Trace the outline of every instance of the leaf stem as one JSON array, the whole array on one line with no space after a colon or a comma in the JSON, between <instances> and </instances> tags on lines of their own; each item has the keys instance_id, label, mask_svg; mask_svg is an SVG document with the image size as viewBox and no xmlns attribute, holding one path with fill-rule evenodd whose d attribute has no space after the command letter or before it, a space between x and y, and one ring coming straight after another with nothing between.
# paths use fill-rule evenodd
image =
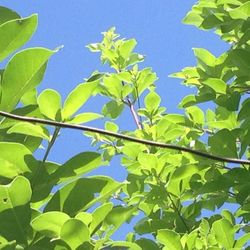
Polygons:
<instances>
[{"instance_id":1,"label":"leaf stem","mask_svg":"<svg viewBox=\"0 0 250 250\"><path fill-rule=\"evenodd\" d=\"M190 230L185 220L181 214L180 210L178 208L174 202L170 194L167 192L167 195L169 198L173 207L173 208L178 215L180 219L185 227L188 233L189 231L190 233Z\"/></svg>"},{"instance_id":2,"label":"leaf stem","mask_svg":"<svg viewBox=\"0 0 250 250\"><path fill-rule=\"evenodd\" d=\"M37 180L37 178L38 178L43 167L45 162L46 162L47 159L52 147L53 146L58 135L60 130L60 127L55 127L52 137L48 144L48 146L45 153L43 158L34 174L34 176L31 183L31 185L33 188L35 184Z\"/></svg>"}]
</instances>

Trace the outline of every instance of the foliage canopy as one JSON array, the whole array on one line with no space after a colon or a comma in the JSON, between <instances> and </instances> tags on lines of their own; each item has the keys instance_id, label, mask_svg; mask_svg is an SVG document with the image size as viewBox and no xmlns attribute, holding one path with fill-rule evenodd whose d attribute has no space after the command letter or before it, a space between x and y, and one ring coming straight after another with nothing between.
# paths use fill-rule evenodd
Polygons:
<instances>
[{"instance_id":1,"label":"foliage canopy","mask_svg":"<svg viewBox=\"0 0 250 250\"><path fill-rule=\"evenodd\" d=\"M59 249L125 249L142 250L243 249L250 239L250 183L249 165L237 165L220 162L177 150L166 149L131 142L101 134L88 132L84 133L98 149L91 152L81 152L62 164L55 163L47 160L49 153L61 131L60 127L55 127L52 132L46 125L17 121L9 118L0 117L0 249ZM183 79L183 84L193 87L197 90L196 94L188 95L181 100L179 107L184 110L184 114L169 114L161 104L161 97L156 90L157 74L150 69L138 67L145 57L133 51L136 45L136 39L120 39L114 28L104 32L102 41L87 46L90 51L99 53L101 62L110 66L110 72L95 72L73 90L63 103L59 93L52 89L46 89L38 94L36 88L41 82L45 73L48 61L57 51L39 47L19 50L31 37L37 26L37 15L22 18L14 11L0 6L0 61L8 60L0 73L0 110L23 116L27 116L74 124L79 124L102 118L106 130L121 133L139 138L189 147L193 149L225 157L249 159L250 129L250 100L248 96L250 89L250 0L200 0L184 18L184 23L194 25L201 29L214 30L219 37L230 44L230 48L218 57L202 47L193 49L198 65L186 68L170 76ZM86 174L103 165L109 164L112 158L118 156L128 173L125 181L119 182L108 176L90 176ZM100 95L108 98L100 114L92 112L79 113L80 109L90 97ZM112 235L124 224L137 216L141 218L134 226L134 230L122 241L112 241ZM137 127L134 131L121 131L116 121L127 107L131 113L131 118ZM36 159L35 153L42 143L47 142L43 160ZM210 102L214 108L202 109L200 103Z\"/></svg>"}]
</instances>

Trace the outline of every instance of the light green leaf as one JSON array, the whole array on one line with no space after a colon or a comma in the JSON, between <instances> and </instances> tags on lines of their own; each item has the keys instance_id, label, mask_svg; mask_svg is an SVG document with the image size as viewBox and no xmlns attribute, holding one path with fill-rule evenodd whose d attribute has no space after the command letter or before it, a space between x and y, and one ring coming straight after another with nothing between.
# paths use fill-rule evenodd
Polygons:
<instances>
[{"instance_id":1,"label":"light green leaf","mask_svg":"<svg viewBox=\"0 0 250 250\"><path fill-rule=\"evenodd\" d=\"M97 85L97 83L96 82L92 82L90 83L83 83L78 85L68 96L64 103L63 109L62 114L63 112L63 117L64 119L68 119L83 106L88 99L89 99Z\"/></svg>"},{"instance_id":2,"label":"light green leaf","mask_svg":"<svg viewBox=\"0 0 250 250\"><path fill-rule=\"evenodd\" d=\"M18 175L29 173L33 171L37 165L37 163L33 157L30 151L23 145L18 143L6 142L0 142L0 164L1 168L0 175L1 176L8 178L13 178L17 176Z\"/></svg>"},{"instance_id":3,"label":"light green leaf","mask_svg":"<svg viewBox=\"0 0 250 250\"><path fill-rule=\"evenodd\" d=\"M88 226L88 225L92 222L93 218L92 214L87 212L82 212L78 213L75 217L76 219L81 220L84 224Z\"/></svg>"},{"instance_id":4,"label":"light green leaf","mask_svg":"<svg viewBox=\"0 0 250 250\"><path fill-rule=\"evenodd\" d=\"M120 46L119 49L120 55L126 60L128 59L137 43L135 39L131 39L131 40L124 41Z\"/></svg>"},{"instance_id":5,"label":"light green leaf","mask_svg":"<svg viewBox=\"0 0 250 250\"><path fill-rule=\"evenodd\" d=\"M119 80L114 74L112 75L111 75L104 77L103 82L105 88L109 95L117 99L120 99L121 97L122 89L122 85L121 80Z\"/></svg>"},{"instance_id":6,"label":"light green leaf","mask_svg":"<svg viewBox=\"0 0 250 250\"><path fill-rule=\"evenodd\" d=\"M92 212L93 219L91 223L89 228L91 235L93 234L99 225L103 222L105 218L109 213L112 209L113 208L113 204L110 202L111 203L106 203L95 209L93 213Z\"/></svg>"},{"instance_id":7,"label":"light green leaf","mask_svg":"<svg viewBox=\"0 0 250 250\"><path fill-rule=\"evenodd\" d=\"M29 182L26 178L22 176L17 176L11 183L7 185L0 185L0 234L5 237L9 240L15 240L19 243L27 243L27 233L29 226L31 214L29 203L31 196L32 190ZM11 152L12 154L15 152Z\"/></svg>"},{"instance_id":8,"label":"light green leaf","mask_svg":"<svg viewBox=\"0 0 250 250\"><path fill-rule=\"evenodd\" d=\"M35 88L27 92L22 96L20 101L21 101L24 106L33 105L37 105L37 91Z\"/></svg>"},{"instance_id":9,"label":"light green leaf","mask_svg":"<svg viewBox=\"0 0 250 250\"><path fill-rule=\"evenodd\" d=\"M67 180L69 181L70 179L78 177L91 171L101 166L102 164L101 154L94 152L83 152L76 155L70 159L54 172L51 176L51 178L55 179L59 179L59 183L63 182Z\"/></svg>"},{"instance_id":10,"label":"light green leaf","mask_svg":"<svg viewBox=\"0 0 250 250\"><path fill-rule=\"evenodd\" d=\"M41 138L47 140L49 140L50 139L49 134L47 130L41 126L32 124L27 122L20 122L18 123L17 123L13 126L7 131L8 134L15 133L21 134L28 135Z\"/></svg>"},{"instance_id":11,"label":"light green leaf","mask_svg":"<svg viewBox=\"0 0 250 250\"><path fill-rule=\"evenodd\" d=\"M201 170L200 169L197 165L185 165L183 166L177 167L177 168L174 172L171 178L171 181L183 180L184 179L190 177Z\"/></svg>"},{"instance_id":12,"label":"light green leaf","mask_svg":"<svg viewBox=\"0 0 250 250\"><path fill-rule=\"evenodd\" d=\"M195 124L204 125L204 121L205 119L203 111L197 106L194 106L186 108L186 111L190 118Z\"/></svg>"},{"instance_id":13,"label":"light green leaf","mask_svg":"<svg viewBox=\"0 0 250 250\"><path fill-rule=\"evenodd\" d=\"M0 62L4 59L17 49L26 43L30 38L35 31L37 26L37 16L36 14L29 17L23 19L13 20L7 22L0 25Z\"/></svg>"},{"instance_id":14,"label":"light green leaf","mask_svg":"<svg viewBox=\"0 0 250 250\"><path fill-rule=\"evenodd\" d=\"M48 237L59 237L61 229L63 225L66 221L70 219L70 217L66 214L61 212L55 211L51 211L53 212L49 212L41 214L31 221L31 225L34 230Z\"/></svg>"},{"instance_id":15,"label":"light green leaf","mask_svg":"<svg viewBox=\"0 0 250 250\"><path fill-rule=\"evenodd\" d=\"M250 242L250 233L247 233L245 234L238 239L237 239L236 243L234 247L237 248L243 249L243 248L245 245L246 244Z\"/></svg>"},{"instance_id":16,"label":"light green leaf","mask_svg":"<svg viewBox=\"0 0 250 250\"><path fill-rule=\"evenodd\" d=\"M220 219L220 220L215 221L212 226L212 230L214 233L217 240L219 244L226 249L228 249L233 248L234 244L234 230L233 226L228 220L224 219Z\"/></svg>"},{"instance_id":17,"label":"light green leaf","mask_svg":"<svg viewBox=\"0 0 250 250\"><path fill-rule=\"evenodd\" d=\"M150 112L152 112L158 109L159 105L160 105L161 99L159 95L153 91L152 91L145 97L144 101L146 109Z\"/></svg>"},{"instance_id":18,"label":"light green leaf","mask_svg":"<svg viewBox=\"0 0 250 250\"><path fill-rule=\"evenodd\" d=\"M57 113L61 110L61 98L60 94L56 91L51 89L46 89L40 94L37 100L41 113L47 117L53 120L57 120L58 114L59 116L61 115Z\"/></svg>"},{"instance_id":19,"label":"light green leaf","mask_svg":"<svg viewBox=\"0 0 250 250\"><path fill-rule=\"evenodd\" d=\"M88 241L90 240L90 236L88 228L81 220L76 219L72 218L72 219L67 220L63 225L60 232L60 238L70 246L72 250L74 250L83 243Z\"/></svg>"},{"instance_id":20,"label":"light green leaf","mask_svg":"<svg viewBox=\"0 0 250 250\"><path fill-rule=\"evenodd\" d=\"M204 81L203 82L204 85L208 86L213 89L216 93L222 94L226 94L227 86L227 85L223 80L216 78L210 78Z\"/></svg>"},{"instance_id":21,"label":"light green leaf","mask_svg":"<svg viewBox=\"0 0 250 250\"><path fill-rule=\"evenodd\" d=\"M140 166L144 169L152 170L150 169L157 169L158 164L158 160L156 155L152 154L145 153L141 152L140 154L139 152L138 158L138 162L142 165Z\"/></svg>"},{"instance_id":22,"label":"light green leaf","mask_svg":"<svg viewBox=\"0 0 250 250\"><path fill-rule=\"evenodd\" d=\"M52 55L56 52L46 49L42 48L30 48L22 51L16 54L9 62L4 72L2 82L2 97L0 105L0 109L7 111L11 111L17 104L22 96L28 91L29 91L38 85L43 78L44 72L45 71L47 62L51 55Z\"/></svg>"},{"instance_id":23,"label":"light green leaf","mask_svg":"<svg viewBox=\"0 0 250 250\"><path fill-rule=\"evenodd\" d=\"M208 50L201 48L194 48L194 53L197 59L199 64L202 64L200 65L207 67L205 66L214 67L216 62L216 57L209 52Z\"/></svg>"},{"instance_id":24,"label":"light green leaf","mask_svg":"<svg viewBox=\"0 0 250 250\"><path fill-rule=\"evenodd\" d=\"M8 21L15 19L19 19L20 17L17 13L12 10L2 6L0 6L0 25Z\"/></svg>"},{"instance_id":25,"label":"light green leaf","mask_svg":"<svg viewBox=\"0 0 250 250\"><path fill-rule=\"evenodd\" d=\"M76 124L86 123L87 122L98 119L103 117L103 116L97 113L94 113L88 112L86 113L82 113L73 117L69 122L69 123Z\"/></svg>"},{"instance_id":26,"label":"light green leaf","mask_svg":"<svg viewBox=\"0 0 250 250\"><path fill-rule=\"evenodd\" d=\"M163 249L176 250L181 250L183 249L181 243L180 239L180 235L175 232L171 230L165 229L161 229L163 230L158 230L157 234L156 239L166 247Z\"/></svg>"},{"instance_id":27,"label":"light green leaf","mask_svg":"<svg viewBox=\"0 0 250 250\"><path fill-rule=\"evenodd\" d=\"M233 9L234 10L229 11L229 15L234 19L240 19L247 20L249 18L250 14L250 2L248 1L246 2L237 8Z\"/></svg>"}]
</instances>

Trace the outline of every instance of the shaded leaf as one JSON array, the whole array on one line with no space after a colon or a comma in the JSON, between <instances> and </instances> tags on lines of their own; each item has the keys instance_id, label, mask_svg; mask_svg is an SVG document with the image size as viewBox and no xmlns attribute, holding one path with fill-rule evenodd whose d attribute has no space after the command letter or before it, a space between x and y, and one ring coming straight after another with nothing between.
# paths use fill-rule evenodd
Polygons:
<instances>
[{"instance_id":1,"label":"shaded leaf","mask_svg":"<svg viewBox=\"0 0 250 250\"><path fill-rule=\"evenodd\" d=\"M0 6L0 25L8 21L15 19L19 19L20 17L17 13L10 9L2 6Z\"/></svg>"}]
</instances>

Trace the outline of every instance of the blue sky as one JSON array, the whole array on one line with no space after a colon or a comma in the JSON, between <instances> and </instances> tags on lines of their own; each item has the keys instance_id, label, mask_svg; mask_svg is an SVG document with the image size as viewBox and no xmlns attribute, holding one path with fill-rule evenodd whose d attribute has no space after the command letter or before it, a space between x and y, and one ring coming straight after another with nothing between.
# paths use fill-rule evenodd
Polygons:
<instances>
[{"instance_id":1,"label":"blue sky","mask_svg":"<svg viewBox=\"0 0 250 250\"><path fill-rule=\"evenodd\" d=\"M226 44L211 32L201 31L194 27L181 24L181 20L196 1L192 0L185 0L181 1L171 0L166 1L160 0L119 0L84 0L80 1L54 0L30 1L10 0L2 0L0 4L16 11L24 17L38 12L39 20L38 30L26 47L42 46L52 49L64 44L64 48L51 58L45 77L39 89L52 88L60 92L63 98L79 83L83 82L83 78L87 77L96 69L102 69L98 55L89 52L84 46L90 43L102 40L101 33L114 25L121 37L137 39L138 44L136 51L147 56L143 66L152 67L159 77L157 88L162 98L162 105L166 106L169 113L178 112L177 105L185 95L192 92L192 89L182 86L179 80L168 78L169 74L176 72L187 66L195 65L195 59L191 48L198 47L203 47L218 55L226 50ZM91 150L88 140L78 131L63 131L48 159L62 163L80 151ZM120 167L118 161L114 161L112 167L104 167L95 173L102 174L108 174L119 180L123 180L127 173ZM98 99L94 99L84 107L84 111L101 112L101 106ZM125 122L131 119L126 111L121 121L123 129L127 124L129 130L136 127ZM102 122L92 123L100 127ZM116 238L121 238L122 234L118 234Z\"/></svg>"}]
</instances>

